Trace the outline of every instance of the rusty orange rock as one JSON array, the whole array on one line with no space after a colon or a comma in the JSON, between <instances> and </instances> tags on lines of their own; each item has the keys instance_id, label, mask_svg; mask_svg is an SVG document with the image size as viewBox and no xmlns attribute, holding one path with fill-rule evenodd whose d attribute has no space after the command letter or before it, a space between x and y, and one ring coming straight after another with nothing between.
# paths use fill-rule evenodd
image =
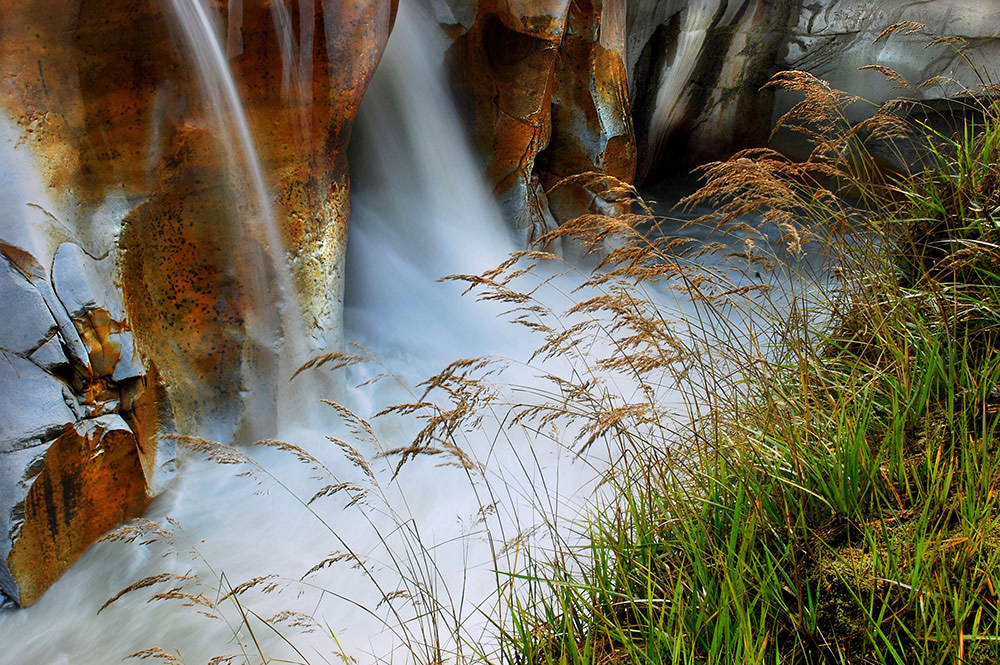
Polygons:
<instances>
[{"instance_id":1,"label":"rusty orange rock","mask_svg":"<svg viewBox=\"0 0 1000 665\"><path fill-rule=\"evenodd\" d=\"M20 146L32 153L56 210L46 211L57 226L59 238L80 246L90 257L117 256L128 317L119 321L105 308L91 307L60 323L60 335L73 337L70 378L65 380L81 420L48 448L29 493L23 525L7 560L23 603L30 603L101 532L140 510L162 460L156 437L167 424L189 433L227 438L264 433L274 418L275 350L282 334L279 295L298 295L307 331L338 336L349 200L346 150L353 120L394 21L397 0L298 3L281 0L217 1L207 8L219 19L228 63L266 180L263 201L253 194L252 173L231 128L212 100L213 82L199 77L194 44L168 3L157 0L0 2L0 64L0 106L20 131ZM273 285L287 263L294 294L278 294ZM277 230L270 234L260 222L273 205ZM109 417L119 424L97 435L91 428ZM55 300L42 268L32 278ZM288 251L275 247L275 234Z\"/></svg>"},{"instance_id":2,"label":"rusty orange rock","mask_svg":"<svg viewBox=\"0 0 1000 665\"><path fill-rule=\"evenodd\" d=\"M247 336L247 320L252 308L277 308L277 302L251 303L244 283L236 279L236 267L247 255L241 252L238 228L226 222L240 212L232 209L233 192L216 178L220 159L217 142L209 131L186 128L181 147L172 162L175 166L160 189L128 217L121 233L123 289L127 311L141 347L157 362L170 389L171 400L181 431L208 436L230 437L242 409L241 393L247 390L243 371L251 343ZM267 330L276 336L276 326L270 325Z\"/></svg>"},{"instance_id":3,"label":"rusty orange rock","mask_svg":"<svg viewBox=\"0 0 1000 665\"><path fill-rule=\"evenodd\" d=\"M553 131L549 146L538 156L538 171L542 184L548 192L550 208L557 219L564 220L588 212L613 212L599 196L606 187L600 180L590 186L583 186L578 178L568 183L564 179L591 171L629 184L635 179L637 154L630 108L624 53L625 45L624 3L619 0L580 0L571 5L556 71L556 88L553 101Z\"/></svg>"},{"instance_id":4,"label":"rusty orange rock","mask_svg":"<svg viewBox=\"0 0 1000 665\"><path fill-rule=\"evenodd\" d=\"M342 273L349 212L349 176L346 153L353 120L384 48L395 17L398 0L354 1L314 4L314 15L302 16L300 3L243 3L239 45L231 45L233 74L247 109L265 172L276 174L275 201L292 267L293 277L308 326L322 329L337 326L343 289ZM288 14L277 20L274 4L280 4ZM278 26L287 24L288 32L281 35Z\"/></svg>"},{"instance_id":5,"label":"rusty orange rock","mask_svg":"<svg viewBox=\"0 0 1000 665\"><path fill-rule=\"evenodd\" d=\"M90 544L105 532L131 517L141 514L149 502L135 436L120 418L112 416L96 421L90 421L87 426L70 427L46 450L43 468L32 483L24 504L23 524L8 557L8 567L18 581L19 601L22 606L30 606L77 559Z\"/></svg>"},{"instance_id":6,"label":"rusty orange rock","mask_svg":"<svg viewBox=\"0 0 1000 665\"><path fill-rule=\"evenodd\" d=\"M624 60L624 13L607 11L607 4L618 6L618 0L599 0L570 3L566 0L481 0L473 26L456 38L448 53L452 78L478 150L486 156L486 176L509 216L533 239L556 223L549 213L545 190L566 176L592 171L608 174L630 183L635 174L634 134L630 118ZM592 194L563 191L553 212L563 219L587 212L593 205Z\"/></svg>"}]
</instances>

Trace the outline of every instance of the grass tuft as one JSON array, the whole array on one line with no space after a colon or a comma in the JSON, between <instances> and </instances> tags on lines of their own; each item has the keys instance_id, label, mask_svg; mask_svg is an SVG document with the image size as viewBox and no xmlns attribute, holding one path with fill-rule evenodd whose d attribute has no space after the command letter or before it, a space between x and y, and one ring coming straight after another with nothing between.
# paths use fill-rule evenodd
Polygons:
<instances>
[{"instance_id":1,"label":"grass tuft","mask_svg":"<svg viewBox=\"0 0 1000 665\"><path fill-rule=\"evenodd\" d=\"M589 439L610 438L624 453L614 467L580 545L551 553L532 553L528 571L516 574L523 590L506 594L509 621L496 625L503 638L503 660L515 663L992 663L1000 661L1000 456L996 456L1000 407L1000 106L984 74L984 90L966 91L963 111L947 128L913 113L915 101L887 103L862 123L848 123L845 108L859 101L804 72L782 72L769 84L803 96L777 125L800 135L813 148L804 162L768 149L749 150L703 168L704 186L682 204L712 206L712 212L694 220L731 242L699 251L662 233L653 220L588 218L555 231L589 249L607 246L589 286L603 290L569 312L594 317L548 334L543 353L573 353L599 328L614 351L592 365L632 376L640 400L610 400L585 379L567 383L558 400L524 409L527 418L578 418ZM736 278L788 270L796 286L778 295L765 280L742 281L696 263L709 250L744 263ZM664 319L653 294L665 284L688 291L697 311L688 331ZM689 398L690 426L670 427L658 399L669 376ZM809 273L801 259L810 246L820 246L825 270ZM913 151L888 166L883 151L917 140ZM899 24L880 35L922 29L917 24ZM780 238L780 252L765 252L767 238ZM888 81L910 87L896 72L886 70Z\"/></svg>"}]
</instances>

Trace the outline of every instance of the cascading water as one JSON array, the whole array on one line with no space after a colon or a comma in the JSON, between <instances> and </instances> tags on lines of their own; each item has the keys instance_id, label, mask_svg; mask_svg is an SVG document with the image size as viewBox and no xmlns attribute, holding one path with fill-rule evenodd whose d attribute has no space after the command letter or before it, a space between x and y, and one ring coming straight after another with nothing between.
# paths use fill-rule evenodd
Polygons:
<instances>
[{"instance_id":1,"label":"cascading water","mask_svg":"<svg viewBox=\"0 0 1000 665\"><path fill-rule=\"evenodd\" d=\"M290 375L292 366L302 361L305 353L301 346L304 328L285 256L285 250L271 198L270 189L258 154L248 118L221 43L222 30L214 10L201 0L172 0L166 4L183 36L181 41L190 52L205 99L213 117L221 148L226 156L226 178L234 192L232 197L249 195L250 208L234 220L241 228L231 231L236 251L234 263L240 280L246 283L253 302L273 302L276 306L249 310L245 319L246 335L262 349L270 349L280 354L278 375ZM274 397L270 390L251 390L245 391L250 436L266 436L274 431L273 410L267 402ZM261 237L266 245L262 247L252 241Z\"/></svg>"},{"instance_id":2,"label":"cascading water","mask_svg":"<svg viewBox=\"0 0 1000 665\"><path fill-rule=\"evenodd\" d=\"M394 478L395 458L379 457L379 452L409 444L418 424L391 416L373 422L380 445L352 440L342 414L320 403L323 393L298 398L298 414L279 424L279 437L305 449L334 474L318 484L294 453L255 448L256 466L220 464L189 454L173 487L155 502L147 517L174 530L170 545L148 533L129 542L97 543L34 606L0 616L0 662L107 663L156 646L193 664L226 654L244 654L254 663L260 649L267 657L326 662L338 651L366 660L369 655L388 659L424 640L455 648L454 629L467 634L488 623L477 608L488 608L497 587L495 558L504 542L536 523L542 510L549 518L579 511L598 472L553 442L531 440L525 432L501 427L502 413L463 437L462 448L483 467L439 468L439 458L415 458ZM489 353L514 357L529 355L533 341L497 321L498 310L459 297L457 286L435 281L450 272L476 272L491 267L516 247L481 182L438 73L440 55L434 26L404 3L392 39L361 116L357 132L354 211L349 254L348 335L366 344L398 379L347 391L344 402L351 410L365 416L390 403L413 400L414 383L457 357ZM223 78L214 82L223 98L214 106L236 115L240 148L255 173L253 150L230 85ZM417 596L425 593L446 608L441 624L421 622ZM214 35L196 3L183 2L197 31L188 36L194 41ZM245 581L272 574L241 598L246 614L224 592ZM310 504L308 499L333 480L354 488ZM380 370L365 366L347 370L348 385L364 382ZM148 586L126 594L98 613L103 604L135 581L152 579ZM361 457L352 457L324 437L329 434L354 443ZM295 648L257 619L275 617ZM300 426L308 412L322 414L324 428ZM314 633L292 628L307 615L317 622ZM222 51L215 43L204 57L217 65ZM259 172L251 178L259 200L264 176ZM532 370L517 375L528 387Z\"/></svg>"}]
</instances>

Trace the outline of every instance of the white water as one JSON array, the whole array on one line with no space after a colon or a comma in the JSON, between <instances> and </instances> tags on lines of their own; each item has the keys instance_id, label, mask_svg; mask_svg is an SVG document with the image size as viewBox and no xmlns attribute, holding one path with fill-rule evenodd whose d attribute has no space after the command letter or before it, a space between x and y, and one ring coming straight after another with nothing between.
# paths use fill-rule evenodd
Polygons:
<instances>
[{"instance_id":1,"label":"white water","mask_svg":"<svg viewBox=\"0 0 1000 665\"><path fill-rule=\"evenodd\" d=\"M317 347L306 339L303 317L295 293L278 222L271 199L270 188L259 157L246 112L223 48L223 31L220 18L206 0L169 0L164 3L167 10L172 12L183 36L182 42L192 57L207 105L212 112L220 145L227 158L227 182L234 192L232 203L242 214L234 213L233 245L238 249L234 263L238 275L246 284L255 301L275 303L273 307L258 307L248 314L245 324L247 335L262 348L278 351L279 364L278 376L288 377ZM246 394L246 401L253 405L246 410L251 432L266 437L274 428L273 419L267 416L269 391L263 390L264 395ZM285 6L279 2L275 4L273 12L283 54L290 49L287 15L279 10ZM283 84L287 89L292 63L286 56ZM252 202L248 210L234 204L247 193ZM311 75L311 62L303 64L298 80ZM296 88L299 93L304 86L300 83ZM245 177L248 181L244 186L239 185ZM276 345L279 338L282 342L279 350Z\"/></svg>"},{"instance_id":2,"label":"white water","mask_svg":"<svg viewBox=\"0 0 1000 665\"><path fill-rule=\"evenodd\" d=\"M408 445L419 423L390 415L373 422L381 444L355 442L375 473L370 479L324 435L348 436L341 418L316 395L299 405L299 416L326 412L326 427L304 429L290 417L280 427L280 438L310 450L340 480L368 489L367 505L347 506L346 492L303 505L318 489L334 481L320 476L285 452L254 449L260 468L217 464L187 454L175 485L155 502L148 518L165 525L170 518L180 525L171 543L98 543L31 608L0 614L0 663L107 664L156 646L194 665L220 655L244 652L256 663L257 641L266 657L336 663L340 649L363 662L380 659L402 662L407 650L426 640L454 650L453 630L460 626L464 638L478 639L495 599L495 568L513 566L520 550L501 551L504 543L547 516L574 515L585 506L602 463L599 450L583 461L550 439L500 425L504 410L486 418L481 428L455 437L483 466L472 470L440 466L448 457L418 457L393 481L396 458L376 458L381 449ZM459 296L459 286L435 281L449 272L477 272L495 264L516 247L482 185L437 72L441 52L427 46L435 30L404 3L386 55L359 120L355 203L349 253L347 335L370 347L398 379L348 391L346 405L364 417L393 402L411 400L417 382L454 359L487 353L524 360L537 340L495 318L499 310ZM220 591L257 576L273 574L284 590L261 594L264 584L240 598L247 611L266 618L288 609L313 617L320 625L310 633L276 623L296 648L254 618L242 626L240 609ZM425 613L404 598L383 604L383 595L402 590L418 596L422 587L445 608L441 624L411 618ZM103 603L135 580L167 572L186 577L130 592L98 615ZM149 602L152 595L173 589L219 602L212 619L182 597ZM299 580L316 564L335 551L352 551L364 565L359 569L346 560ZM383 368L361 365L346 372L349 386L364 381ZM527 387L536 382L533 370L514 368L507 377ZM223 109L235 106L225 77L217 80ZM216 62L222 50L213 47L204 58ZM183 5L193 12L201 5L192 0ZM240 130L243 152L251 148Z\"/></svg>"},{"instance_id":3,"label":"white water","mask_svg":"<svg viewBox=\"0 0 1000 665\"><path fill-rule=\"evenodd\" d=\"M500 425L510 414L498 403L479 428L456 435L456 442L483 466L471 470L440 466L448 456L417 457L393 480L396 458L377 458L379 451L409 444L420 423L392 415L372 421L379 443L350 440L344 421L315 394L299 401L297 417L284 420L279 436L320 458L338 481L353 483L369 492L365 505L348 506L350 490L304 505L320 488L335 481L280 450L252 449L260 467L216 464L187 454L175 485L155 503L148 518L169 527L168 518L180 525L171 543L98 543L30 609L0 614L0 664L107 665L146 648L159 647L193 665L223 654L246 653L248 662L258 662L256 643L267 658L337 663L340 650L360 661L405 662L408 648L423 656L422 642L438 642L447 650L456 649L455 630L472 642L482 637L496 602L496 568L515 570L524 564L522 549L502 547L519 533L547 520L566 538L572 538L571 518L590 503L596 480L614 451L595 449L580 459L551 436ZM438 73L442 47L435 28L403 2L390 45L362 107L352 151L354 199L347 271L346 335L373 351L383 364L356 366L346 371L347 385L356 385L386 369L396 378L346 391L345 405L366 418L388 404L412 400L417 383L455 359L486 354L511 358L506 399L524 399L549 385L536 376L541 370L520 365L540 341L523 329L501 322L504 307L477 303L456 284L436 281L445 274L489 269L517 247L481 182ZM281 637L253 616L269 618L286 609L303 613L319 623L311 633L277 622ZM438 623L404 597L384 604L382 596L403 590L419 597L421 587L441 604ZM187 577L132 591L97 615L105 601L136 580L166 572ZM218 605L213 619L183 598L147 601L176 586L196 599L200 593ZM371 462L372 480L325 435L347 438ZM242 611L220 591L263 575L276 575L241 597ZM569 278L540 293L545 304L557 310L568 305ZM353 552L364 565L345 559L300 581L304 574L333 552ZM282 42L287 86L295 88L301 59L293 66L294 43ZM277 23L287 22L283 3L272 5ZM296 424L325 413L319 428ZM533 535L537 547L545 547L548 529ZM569 371L557 361L545 370ZM270 581L283 588L262 593Z\"/></svg>"}]
</instances>

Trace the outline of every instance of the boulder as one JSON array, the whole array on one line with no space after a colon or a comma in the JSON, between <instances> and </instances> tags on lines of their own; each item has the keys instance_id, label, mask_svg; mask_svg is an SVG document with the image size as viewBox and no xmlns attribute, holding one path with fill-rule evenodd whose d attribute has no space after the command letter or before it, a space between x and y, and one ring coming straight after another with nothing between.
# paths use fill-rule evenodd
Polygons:
<instances>
[{"instance_id":1,"label":"boulder","mask_svg":"<svg viewBox=\"0 0 1000 665\"><path fill-rule=\"evenodd\" d=\"M13 485L14 490L0 494L0 511L6 515L9 540L0 550L10 548L0 563L0 581L3 591L22 606L31 605L99 536L127 519L141 514L149 502L136 436L121 417L112 415L76 423L51 443L39 449L27 449L13 469L24 469L23 474Z\"/></svg>"},{"instance_id":2,"label":"boulder","mask_svg":"<svg viewBox=\"0 0 1000 665\"><path fill-rule=\"evenodd\" d=\"M634 182L637 159L635 136L630 109L625 60L626 17L624 0L582 0L570 4L565 31L556 65L552 107L552 132L549 144L537 157L537 170L540 181L547 193L549 206L556 220L563 221L587 212L615 213L615 209L601 195L608 187L603 180L582 181L573 177L590 171L626 183Z\"/></svg>"},{"instance_id":3,"label":"boulder","mask_svg":"<svg viewBox=\"0 0 1000 665\"><path fill-rule=\"evenodd\" d=\"M21 294L26 283L35 295L26 301L40 311L25 310L20 321L45 320L40 312L55 314L41 328L49 336L27 357L0 350L0 435L0 590L25 607L30 604L104 531L137 514L172 474L175 453L171 440L160 446L159 434L172 426L164 413L168 402L153 364L147 371L127 326L120 294L109 285L113 267L107 259L96 261L75 245L65 244L55 252L50 281L39 262L28 253L9 247L2 248L8 264L18 266L12 278ZM67 357L66 348L79 347Z\"/></svg>"}]
</instances>

